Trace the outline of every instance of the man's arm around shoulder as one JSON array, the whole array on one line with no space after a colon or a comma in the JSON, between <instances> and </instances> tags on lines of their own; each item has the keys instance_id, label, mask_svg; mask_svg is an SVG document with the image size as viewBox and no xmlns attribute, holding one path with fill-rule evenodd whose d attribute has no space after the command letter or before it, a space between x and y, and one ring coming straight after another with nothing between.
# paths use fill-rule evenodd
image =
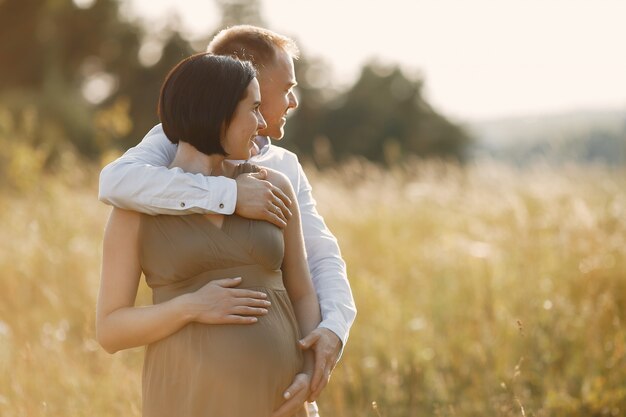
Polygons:
<instances>
[{"instance_id":1,"label":"man's arm around shoulder","mask_svg":"<svg viewBox=\"0 0 626 417\"><path fill-rule=\"evenodd\" d=\"M104 203L128 210L132 210L154 215L159 214L217 213L230 214L234 213L237 196L237 188L235 180L223 177L209 177L198 174L186 173L177 168L171 169L167 168L173 160L176 153L176 146L169 141L160 124L152 129L137 146L130 149L122 156L105 167L100 174L99 191L99 199Z\"/></svg>"}]
</instances>

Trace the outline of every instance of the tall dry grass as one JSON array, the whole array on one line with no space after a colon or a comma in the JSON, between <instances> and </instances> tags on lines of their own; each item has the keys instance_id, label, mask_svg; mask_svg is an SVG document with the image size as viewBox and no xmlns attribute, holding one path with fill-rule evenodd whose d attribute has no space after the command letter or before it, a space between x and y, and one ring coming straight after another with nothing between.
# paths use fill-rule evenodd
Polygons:
<instances>
[{"instance_id":1,"label":"tall dry grass","mask_svg":"<svg viewBox=\"0 0 626 417\"><path fill-rule=\"evenodd\" d=\"M341 243L359 312L343 357L319 403L323 417L402 416L593 416L626 414L626 213L626 172L597 167L537 167L522 171L488 162L463 168L440 162L419 161L388 172L356 161L323 173L309 170L319 207ZM18 187L4 186L0 192L0 416L139 416L142 349L106 355L94 340L94 309L99 277L101 238L108 208L97 202L97 172L71 159L61 172Z\"/></svg>"}]
</instances>

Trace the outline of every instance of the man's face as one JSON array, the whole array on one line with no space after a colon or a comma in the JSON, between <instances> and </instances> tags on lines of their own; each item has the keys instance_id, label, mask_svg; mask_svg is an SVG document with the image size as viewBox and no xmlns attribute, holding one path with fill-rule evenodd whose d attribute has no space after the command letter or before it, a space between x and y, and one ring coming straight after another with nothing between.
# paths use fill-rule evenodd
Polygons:
<instances>
[{"instance_id":1,"label":"man's face","mask_svg":"<svg viewBox=\"0 0 626 417\"><path fill-rule=\"evenodd\" d=\"M259 131L259 135L268 136L273 139L280 140L283 136L287 113L290 109L294 109L298 106L298 102L292 89L297 85L292 57L282 50L277 53L277 58L274 63L259 70L258 79L260 85L261 97L261 103L260 110L267 124L266 128Z\"/></svg>"}]
</instances>

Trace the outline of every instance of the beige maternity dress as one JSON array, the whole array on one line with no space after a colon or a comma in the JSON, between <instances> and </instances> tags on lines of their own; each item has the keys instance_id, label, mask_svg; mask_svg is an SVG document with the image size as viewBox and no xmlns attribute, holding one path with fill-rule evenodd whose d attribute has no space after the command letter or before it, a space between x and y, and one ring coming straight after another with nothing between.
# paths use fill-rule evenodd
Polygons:
<instances>
[{"instance_id":1,"label":"beige maternity dress","mask_svg":"<svg viewBox=\"0 0 626 417\"><path fill-rule=\"evenodd\" d=\"M267 315L259 317L258 323L246 325L214 325L191 323L175 333L147 347L143 375L143 417L268 417L284 401L282 394L302 367L302 356L296 344L299 333L293 309L282 280L281 267L284 251L283 232L268 222L251 220L236 216L225 216L221 228L200 214L180 216L142 216L140 231L141 263L147 282L153 292L153 303L161 303L182 294L192 292L213 280L241 276L242 284L237 288L247 288L265 292L272 304ZM245 163L238 170L249 172L255 168Z\"/></svg>"}]
</instances>

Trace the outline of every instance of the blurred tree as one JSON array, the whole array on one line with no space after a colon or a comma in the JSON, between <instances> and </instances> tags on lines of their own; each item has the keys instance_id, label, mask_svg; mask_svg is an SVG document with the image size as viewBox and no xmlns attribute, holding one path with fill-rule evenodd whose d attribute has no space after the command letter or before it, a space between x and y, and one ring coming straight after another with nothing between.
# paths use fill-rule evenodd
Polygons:
<instances>
[{"instance_id":1,"label":"blurred tree","mask_svg":"<svg viewBox=\"0 0 626 417\"><path fill-rule=\"evenodd\" d=\"M18 119L24 111L36 114L32 137L35 146L44 146L52 150L72 143L84 154L94 156L115 144L125 147L136 143L157 120L155 110L160 84L167 71L183 57L192 52L191 47L172 30L164 40L161 56L152 66L142 65L138 58L144 34L139 25L120 18L118 0L5 0L0 3L0 62L3 62L0 79L0 106L10 110Z\"/></svg>"},{"instance_id":2,"label":"blurred tree","mask_svg":"<svg viewBox=\"0 0 626 417\"><path fill-rule=\"evenodd\" d=\"M125 149L137 143L158 120L155 111L161 83L167 72L181 59L197 50L204 50L207 40L192 45L179 35L174 23L155 33L119 15L119 0L0 0L0 108L15 126L26 125L31 144L52 154L72 144L85 155L96 156L113 147ZM331 76L323 60L302 57L296 65L299 87L300 107L291 119L284 144L302 154L313 154L320 166L355 153L373 160L393 163L406 154L449 156L462 160L468 139L464 132L430 107L422 97L422 81L409 79L397 68L384 69L374 64L365 67L355 85L342 95L329 90ZM243 23L264 26L259 0L215 0L223 16L220 28Z\"/></svg>"},{"instance_id":3,"label":"blurred tree","mask_svg":"<svg viewBox=\"0 0 626 417\"><path fill-rule=\"evenodd\" d=\"M132 51L134 34L130 26L117 23L117 3L113 1L82 2L83 8L69 0L48 1L40 0L9 0L0 3L0 60L3 64L0 80L0 103L17 115L25 111L35 113L32 138L35 144L52 148L67 145L67 137L85 153L92 154L96 152L93 125L94 107L82 93L85 87L94 100L107 95L114 86L115 78L105 74L108 65L128 50L113 43L112 39L124 37L130 40L128 47Z\"/></svg>"},{"instance_id":4,"label":"blurred tree","mask_svg":"<svg viewBox=\"0 0 626 417\"><path fill-rule=\"evenodd\" d=\"M392 164L401 160L407 154L453 158L463 162L470 139L461 127L449 121L430 106L422 96L422 79L413 80L408 78L396 67L383 67L378 64L369 64L364 67L358 81L346 92L327 103L323 103L310 85L310 76L299 77L301 94L300 107L289 127L287 145L313 155L319 164L329 163L329 154L340 159L350 155L360 155L374 161ZM305 60L301 74L320 71ZM312 99L317 102L308 105L307 100Z\"/></svg>"},{"instance_id":5,"label":"blurred tree","mask_svg":"<svg viewBox=\"0 0 626 417\"><path fill-rule=\"evenodd\" d=\"M159 122L156 111L161 84L167 74L179 61L195 52L188 42L180 36L178 32L171 30L166 36L164 43L160 52L160 57L155 64L148 66L142 65L138 60L136 52L134 59L114 69L119 78L118 89L107 101L109 105L121 100L126 103L130 103L128 114L133 123L132 128L116 145L125 149L138 143L148 131L152 127Z\"/></svg>"}]
</instances>

